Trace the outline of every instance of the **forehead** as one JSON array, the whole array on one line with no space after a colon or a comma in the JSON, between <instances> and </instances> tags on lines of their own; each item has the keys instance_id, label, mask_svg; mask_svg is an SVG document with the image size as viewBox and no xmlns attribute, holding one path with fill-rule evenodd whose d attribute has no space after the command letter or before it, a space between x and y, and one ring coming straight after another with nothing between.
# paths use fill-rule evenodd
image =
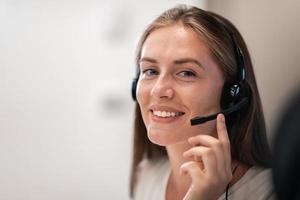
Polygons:
<instances>
[{"instance_id":1,"label":"forehead","mask_svg":"<svg viewBox=\"0 0 300 200\"><path fill-rule=\"evenodd\" d=\"M142 47L141 56L149 56L159 58L163 56L167 56L169 58L181 56L198 57L208 57L210 54L209 50L206 44L202 38L192 29L179 24L169 26L157 29L150 34L145 41Z\"/></svg>"}]
</instances>

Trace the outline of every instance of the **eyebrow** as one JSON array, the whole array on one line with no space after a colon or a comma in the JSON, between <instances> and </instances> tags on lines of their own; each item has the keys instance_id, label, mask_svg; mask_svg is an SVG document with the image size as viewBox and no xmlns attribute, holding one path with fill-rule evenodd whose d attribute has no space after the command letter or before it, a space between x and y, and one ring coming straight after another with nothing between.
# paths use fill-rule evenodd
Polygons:
<instances>
[{"instance_id":1,"label":"eyebrow","mask_svg":"<svg viewBox=\"0 0 300 200\"><path fill-rule=\"evenodd\" d=\"M183 59L175 60L174 63L177 64L182 64L189 63L193 63L197 65L202 68L204 68L202 64L197 60L192 58L181 58Z\"/></svg>"},{"instance_id":2,"label":"eyebrow","mask_svg":"<svg viewBox=\"0 0 300 200\"><path fill-rule=\"evenodd\" d=\"M192 58L182 58L177 60L176 61L175 59L174 64L178 64L193 63L197 65L202 68L204 68L202 64L197 60ZM156 63L154 64L158 63L157 60L154 59L149 57L144 57L140 59L139 62L139 63L144 62L145 62Z\"/></svg>"},{"instance_id":3,"label":"eyebrow","mask_svg":"<svg viewBox=\"0 0 300 200\"><path fill-rule=\"evenodd\" d=\"M155 59L148 57L144 57L140 59L139 62L139 63L144 62L158 63L157 62Z\"/></svg>"}]
</instances>

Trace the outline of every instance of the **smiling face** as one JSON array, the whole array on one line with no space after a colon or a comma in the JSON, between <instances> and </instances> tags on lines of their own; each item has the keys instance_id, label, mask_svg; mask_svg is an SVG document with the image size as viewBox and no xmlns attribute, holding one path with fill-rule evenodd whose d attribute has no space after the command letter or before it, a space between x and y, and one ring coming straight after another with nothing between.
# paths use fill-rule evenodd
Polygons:
<instances>
[{"instance_id":1,"label":"smiling face","mask_svg":"<svg viewBox=\"0 0 300 200\"><path fill-rule=\"evenodd\" d=\"M153 143L164 146L186 141L189 137L201 134L215 135L215 121L211 121L204 124L192 127L189 122L192 117L209 115L220 111L220 101L224 78L222 72L210 55L209 50L194 31L179 24L170 26L157 29L150 34L142 46L141 57L139 63L140 71L140 75L137 88L137 99L147 131L148 137Z\"/></svg>"}]
</instances>

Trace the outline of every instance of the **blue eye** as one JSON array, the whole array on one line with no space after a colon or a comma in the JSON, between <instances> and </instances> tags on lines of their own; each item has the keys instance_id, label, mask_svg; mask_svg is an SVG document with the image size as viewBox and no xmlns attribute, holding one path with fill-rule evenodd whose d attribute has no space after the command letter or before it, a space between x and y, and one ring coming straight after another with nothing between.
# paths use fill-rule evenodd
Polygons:
<instances>
[{"instance_id":1,"label":"blue eye","mask_svg":"<svg viewBox=\"0 0 300 200\"><path fill-rule=\"evenodd\" d=\"M143 76L150 77L156 75L158 75L158 72L156 70L152 69L147 69L142 71Z\"/></svg>"},{"instance_id":2,"label":"blue eye","mask_svg":"<svg viewBox=\"0 0 300 200\"><path fill-rule=\"evenodd\" d=\"M182 72L178 73L180 76L185 77L195 77L196 75L194 72L190 71L180 71Z\"/></svg>"}]
</instances>

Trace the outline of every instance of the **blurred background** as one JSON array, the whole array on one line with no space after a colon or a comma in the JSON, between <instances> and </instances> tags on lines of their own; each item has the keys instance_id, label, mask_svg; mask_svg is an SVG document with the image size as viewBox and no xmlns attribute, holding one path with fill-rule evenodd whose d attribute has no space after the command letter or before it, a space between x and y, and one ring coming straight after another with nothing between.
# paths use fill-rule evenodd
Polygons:
<instances>
[{"instance_id":1,"label":"blurred background","mask_svg":"<svg viewBox=\"0 0 300 200\"><path fill-rule=\"evenodd\" d=\"M180 3L193 5L216 12L230 19L238 28L246 40L253 60L256 76L264 107L270 140L272 136L272 130L281 111L295 89L299 87L300 73L300 22L300 2L296 0L281 1L201 0L188 1L168 0L129 0L125 1L117 0L59 0L0 0L0 200L61 200L128 199L128 184L132 149L133 105L130 94L131 81L135 74L134 58L135 48L139 37L147 24L163 11Z\"/></svg>"}]
</instances>

